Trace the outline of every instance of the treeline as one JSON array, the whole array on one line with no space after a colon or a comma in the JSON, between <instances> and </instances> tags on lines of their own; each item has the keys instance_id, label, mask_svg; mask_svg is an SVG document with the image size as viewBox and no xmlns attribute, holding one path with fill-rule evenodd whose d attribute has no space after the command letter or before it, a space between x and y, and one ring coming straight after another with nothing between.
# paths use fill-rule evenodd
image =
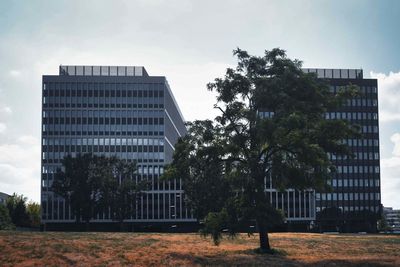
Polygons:
<instances>
[{"instance_id":1,"label":"treeline","mask_svg":"<svg viewBox=\"0 0 400 267\"><path fill-rule=\"evenodd\" d=\"M39 228L41 220L40 219L40 206L38 203L31 201L28 203L27 201L28 199L22 195L14 194L7 199L5 205L0 204L0 230L12 230L18 227Z\"/></svg>"},{"instance_id":2,"label":"treeline","mask_svg":"<svg viewBox=\"0 0 400 267\"><path fill-rule=\"evenodd\" d=\"M148 187L148 181L138 181L136 174L137 169L136 162L130 162L114 157L99 156L91 154L79 154L75 157L67 156L62 160L63 166L57 170L52 187L52 191L57 195L64 198L69 205L77 223L83 222L89 225L90 220L100 213L107 211L110 215L111 219L120 223L121 230L123 227L123 221L132 215L136 206L135 204L138 198L143 195Z\"/></svg>"}]
</instances>

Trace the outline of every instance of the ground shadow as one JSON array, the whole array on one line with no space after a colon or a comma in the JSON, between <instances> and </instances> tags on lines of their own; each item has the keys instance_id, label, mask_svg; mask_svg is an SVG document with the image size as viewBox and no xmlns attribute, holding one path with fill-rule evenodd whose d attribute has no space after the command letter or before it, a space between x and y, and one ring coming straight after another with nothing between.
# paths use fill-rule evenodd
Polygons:
<instances>
[{"instance_id":1,"label":"ground shadow","mask_svg":"<svg viewBox=\"0 0 400 267\"><path fill-rule=\"evenodd\" d=\"M256 253L254 249L250 249L234 252L228 252L216 255L204 255L200 256L187 253L174 252L169 254L169 258L174 261L178 261L189 262L190 265L211 266L325 266L342 266L352 266L350 267L359 266L374 266L383 267L396 265L396 261L389 261L383 262L378 259L354 260L327 259L310 263L311 262L303 262L291 259L287 256L283 254L279 255L262 254Z\"/></svg>"},{"instance_id":2,"label":"ground shadow","mask_svg":"<svg viewBox=\"0 0 400 267\"><path fill-rule=\"evenodd\" d=\"M304 266L300 263L287 258L286 256L280 255L261 254L257 253L252 249L240 251L232 252L228 252L216 255L204 255L200 256L187 253L183 253L175 252L170 254L171 259L179 261L190 262L190 265L213 266L278 266Z\"/></svg>"},{"instance_id":3,"label":"ground shadow","mask_svg":"<svg viewBox=\"0 0 400 267\"><path fill-rule=\"evenodd\" d=\"M308 266L321 266L328 267L333 266L337 267L338 266L342 266L347 267L345 266L357 267L355 266L364 267L379 267L396 266L396 262L382 262L378 260L373 259L369 260L336 260L333 259L329 260L324 260L312 263L307 265Z\"/></svg>"}]
</instances>

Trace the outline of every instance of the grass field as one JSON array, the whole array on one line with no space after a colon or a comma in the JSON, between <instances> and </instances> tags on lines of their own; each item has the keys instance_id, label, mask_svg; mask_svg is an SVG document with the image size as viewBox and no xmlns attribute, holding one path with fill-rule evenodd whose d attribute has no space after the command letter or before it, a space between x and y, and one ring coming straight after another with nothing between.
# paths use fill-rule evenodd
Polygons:
<instances>
[{"instance_id":1,"label":"grass field","mask_svg":"<svg viewBox=\"0 0 400 267\"><path fill-rule=\"evenodd\" d=\"M400 236L390 235L335 235L288 233L278 233L270 235L271 245L280 252L279 255L261 255L256 253L254 249L258 247L258 236L241 235L235 239L224 239L220 246L214 246L210 239L205 239L196 234L163 234L131 233L94 233L26 232L0 232L0 266L63 266L67 265L90 266L111 266L128 265L151 266L176 265L192 266L213 265L224 266L228 265L265 266L300 266L304 265L327 266L400 266Z\"/></svg>"}]
</instances>

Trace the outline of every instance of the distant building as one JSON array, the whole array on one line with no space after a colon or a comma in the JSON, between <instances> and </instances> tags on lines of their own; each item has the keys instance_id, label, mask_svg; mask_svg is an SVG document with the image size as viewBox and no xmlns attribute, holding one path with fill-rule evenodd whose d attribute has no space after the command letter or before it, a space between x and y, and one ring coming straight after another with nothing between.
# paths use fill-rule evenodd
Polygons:
<instances>
[{"instance_id":1,"label":"distant building","mask_svg":"<svg viewBox=\"0 0 400 267\"><path fill-rule=\"evenodd\" d=\"M145 224L169 223L173 224L195 222L185 204L181 180L163 181L159 179L164 170L164 165L171 162L175 144L178 138L186 134L186 130L183 117L175 100L166 78L162 76L149 76L144 67L108 66L60 66L58 75L44 75L42 87L43 94L42 105L42 167L41 190L42 222L48 224L74 222L75 219L66 200L56 196L51 190L55 170L61 166L61 160L68 154L74 156L80 153L93 153L97 155L115 156L130 161L138 161L138 179L151 181L151 189L139 199L135 211L126 221ZM109 212L100 212L90 221L94 223L111 223Z\"/></svg>"},{"instance_id":2,"label":"distant building","mask_svg":"<svg viewBox=\"0 0 400 267\"><path fill-rule=\"evenodd\" d=\"M0 193L0 204L1 204L5 205L7 200L7 199L11 196L5 193L1 192Z\"/></svg>"},{"instance_id":3,"label":"distant building","mask_svg":"<svg viewBox=\"0 0 400 267\"><path fill-rule=\"evenodd\" d=\"M383 214L391 231L393 231L400 232L400 209L397 209L397 210L390 207L384 207L383 210Z\"/></svg>"}]
</instances>

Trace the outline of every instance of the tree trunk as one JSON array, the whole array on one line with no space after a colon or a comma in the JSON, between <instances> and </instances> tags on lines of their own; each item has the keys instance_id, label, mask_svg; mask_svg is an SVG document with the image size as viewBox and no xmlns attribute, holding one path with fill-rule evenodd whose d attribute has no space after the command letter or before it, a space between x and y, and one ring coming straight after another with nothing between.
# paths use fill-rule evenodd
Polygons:
<instances>
[{"instance_id":1,"label":"tree trunk","mask_svg":"<svg viewBox=\"0 0 400 267\"><path fill-rule=\"evenodd\" d=\"M268 233L267 228L266 226L262 224L258 224L259 231L260 247L260 251L262 252L266 252L270 251L270 247Z\"/></svg>"}]
</instances>

